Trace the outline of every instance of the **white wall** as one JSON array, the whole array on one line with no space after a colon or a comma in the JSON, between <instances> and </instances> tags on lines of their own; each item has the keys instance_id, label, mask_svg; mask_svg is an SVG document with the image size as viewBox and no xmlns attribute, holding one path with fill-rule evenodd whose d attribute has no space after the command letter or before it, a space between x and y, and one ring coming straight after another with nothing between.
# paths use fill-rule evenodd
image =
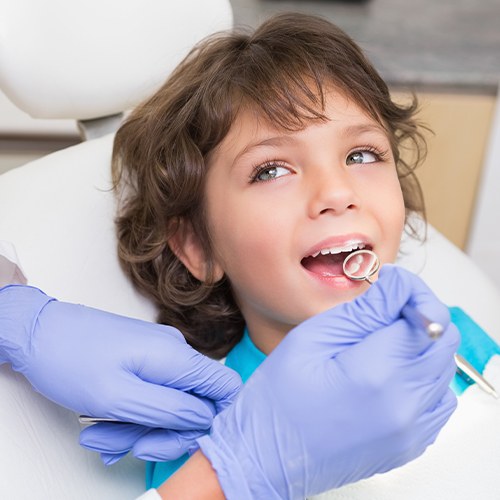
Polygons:
<instances>
[{"instance_id":1,"label":"white wall","mask_svg":"<svg viewBox=\"0 0 500 500\"><path fill-rule=\"evenodd\" d=\"M500 288L500 88L499 90L495 113L492 123L489 143L478 193L475 212L473 218L466 251L473 259L493 280Z\"/></svg>"}]
</instances>

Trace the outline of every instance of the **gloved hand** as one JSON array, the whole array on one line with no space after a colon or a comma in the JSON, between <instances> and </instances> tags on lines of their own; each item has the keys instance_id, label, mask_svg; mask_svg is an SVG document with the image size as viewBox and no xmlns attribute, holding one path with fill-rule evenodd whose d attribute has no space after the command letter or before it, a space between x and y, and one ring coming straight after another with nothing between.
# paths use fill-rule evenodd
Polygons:
<instances>
[{"instance_id":1,"label":"gloved hand","mask_svg":"<svg viewBox=\"0 0 500 500\"><path fill-rule=\"evenodd\" d=\"M142 424L149 427L107 423L108 445L115 440L117 445L109 451L117 459L126 452L123 447L123 430L134 427L136 439L141 438L152 431L151 427L166 428L151 435L162 435L154 444L168 450L172 458L182 455L202 432L211 427L213 415L231 403L241 387L241 379L234 371L202 355L189 346L179 331L173 328L124 317L75 304L59 302L33 287L13 285L0 289L0 362L10 362L13 369L23 374L37 391L49 399L78 413ZM129 449L135 444L128 438Z\"/></svg>"},{"instance_id":2,"label":"gloved hand","mask_svg":"<svg viewBox=\"0 0 500 500\"><path fill-rule=\"evenodd\" d=\"M311 318L293 329L250 378L234 404L216 416L210 434L197 439L202 451L214 467L227 499L301 499L399 466L419 456L433 441L456 407L456 398L447 387L456 369L453 357L459 342L458 332L449 321L448 311L418 277L395 266L387 266L381 271L379 280L364 294L356 299ZM406 302L415 305L422 313L445 326L445 332L439 340L433 342L420 328L415 328L399 315Z\"/></svg>"},{"instance_id":3,"label":"gloved hand","mask_svg":"<svg viewBox=\"0 0 500 500\"><path fill-rule=\"evenodd\" d=\"M141 460L160 461L170 461L176 459L185 452L195 451L198 447L195 440L208 432L205 430L172 431L168 429L154 428L136 424L120 424L103 422L92 425L82 430L80 437L80 444L87 449L99 453L104 464L111 465L119 460L129 452Z\"/></svg>"}]
</instances>

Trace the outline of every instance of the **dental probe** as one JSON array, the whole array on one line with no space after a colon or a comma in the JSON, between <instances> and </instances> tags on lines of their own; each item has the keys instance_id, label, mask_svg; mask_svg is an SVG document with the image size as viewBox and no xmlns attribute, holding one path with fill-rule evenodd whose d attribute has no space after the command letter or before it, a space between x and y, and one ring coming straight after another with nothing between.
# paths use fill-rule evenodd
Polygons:
<instances>
[{"instance_id":1,"label":"dental probe","mask_svg":"<svg viewBox=\"0 0 500 500\"><path fill-rule=\"evenodd\" d=\"M497 399L499 398L498 394L495 389L465 358L458 354L455 354L455 361L457 365L458 371L464 374L474 382L484 391L492 396Z\"/></svg>"},{"instance_id":2,"label":"dental probe","mask_svg":"<svg viewBox=\"0 0 500 500\"><path fill-rule=\"evenodd\" d=\"M111 418L94 417L86 415L80 415L78 418L80 424L89 425L99 423L113 423L124 424L129 422L127 422L118 420Z\"/></svg>"},{"instance_id":3,"label":"dental probe","mask_svg":"<svg viewBox=\"0 0 500 500\"><path fill-rule=\"evenodd\" d=\"M370 285L374 283L369 279L379 270L380 262L377 255L371 250L362 249L349 254L344 261L343 266L343 273L350 279L356 281L367 281ZM431 339L436 340L443 334L444 328L440 323L432 321L414 307L408 304L402 308L401 313L404 317L417 327L421 328L428 334ZM478 385L482 390L498 399L499 397L495 389L468 361L459 354L455 354L455 360L457 367L457 372L463 374Z\"/></svg>"}]
</instances>

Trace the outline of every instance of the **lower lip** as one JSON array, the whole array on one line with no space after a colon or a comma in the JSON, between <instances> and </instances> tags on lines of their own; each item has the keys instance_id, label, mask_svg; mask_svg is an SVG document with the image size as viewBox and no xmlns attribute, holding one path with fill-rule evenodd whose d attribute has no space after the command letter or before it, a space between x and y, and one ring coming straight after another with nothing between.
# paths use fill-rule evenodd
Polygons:
<instances>
[{"instance_id":1,"label":"lower lip","mask_svg":"<svg viewBox=\"0 0 500 500\"><path fill-rule=\"evenodd\" d=\"M363 281L354 281L350 279L343 275L335 275L319 274L311 272L304 267L305 272L311 277L323 284L334 288L338 290L340 289L349 290L355 289L363 285Z\"/></svg>"}]
</instances>

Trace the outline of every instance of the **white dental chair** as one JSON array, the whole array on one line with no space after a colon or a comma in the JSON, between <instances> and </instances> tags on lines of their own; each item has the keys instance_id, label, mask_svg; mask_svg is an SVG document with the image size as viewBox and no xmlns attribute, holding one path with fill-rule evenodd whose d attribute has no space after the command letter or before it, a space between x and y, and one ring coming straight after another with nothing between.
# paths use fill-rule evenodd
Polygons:
<instances>
[{"instance_id":1,"label":"white dental chair","mask_svg":"<svg viewBox=\"0 0 500 500\"><path fill-rule=\"evenodd\" d=\"M151 0L135 1L89 0L83 3L65 0L0 0L0 87L14 103L35 118L73 118L81 121L86 142L50 155L0 176L0 239L13 242L28 281L61 300L81 303L118 313L148 320L155 320L155 307L136 293L120 269L116 256L113 223L115 204L110 188L110 160L114 129L119 122L119 113L131 108L155 89L194 43L209 33L230 26L232 21L229 0ZM54 405L32 391L24 379L5 366L0 366L0 499L131 499L144 491L143 466L131 457L109 468L103 467L98 456L80 448L77 444L80 426L75 415ZM491 335L500 340L499 292L465 255L430 227L429 237L424 246L412 241L404 242L401 264L421 274L445 303L462 307Z\"/></svg>"},{"instance_id":2,"label":"white dental chair","mask_svg":"<svg viewBox=\"0 0 500 500\"><path fill-rule=\"evenodd\" d=\"M116 258L113 224L114 201L110 188L110 158L114 131L119 123L121 113L131 108L155 90L195 43L210 33L232 26L232 11L228 0L121 0L88 0L84 2L63 0L0 0L0 87L15 104L35 118L66 118L77 119L86 138L101 136L9 172L0 177L0 239L13 242L28 281L58 298L148 320L155 320L154 307L136 294L121 271ZM104 467L98 456L78 447L80 426L75 414L58 407L31 390L23 378L4 366L0 366L0 498L7 500L35 499L60 500L133 499L144 491L144 465L131 457L109 468Z\"/></svg>"}]
</instances>

